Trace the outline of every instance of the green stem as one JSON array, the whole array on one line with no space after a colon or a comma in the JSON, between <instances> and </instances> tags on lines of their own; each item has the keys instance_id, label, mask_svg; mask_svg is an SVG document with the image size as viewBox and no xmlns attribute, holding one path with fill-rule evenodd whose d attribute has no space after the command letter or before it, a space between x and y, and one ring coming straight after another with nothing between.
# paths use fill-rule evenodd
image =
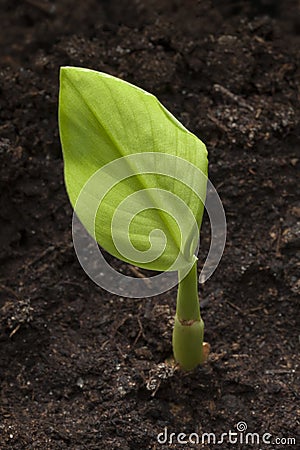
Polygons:
<instances>
[{"instance_id":1,"label":"green stem","mask_svg":"<svg viewBox=\"0 0 300 450\"><path fill-rule=\"evenodd\" d=\"M201 318L198 294L198 284L197 265L196 261L189 273L179 282L177 299L177 303L174 327L173 332L173 350L175 359L184 370L191 370L204 361L203 347L204 324ZM179 280L181 275L179 271Z\"/></svg>"}]
</instances>

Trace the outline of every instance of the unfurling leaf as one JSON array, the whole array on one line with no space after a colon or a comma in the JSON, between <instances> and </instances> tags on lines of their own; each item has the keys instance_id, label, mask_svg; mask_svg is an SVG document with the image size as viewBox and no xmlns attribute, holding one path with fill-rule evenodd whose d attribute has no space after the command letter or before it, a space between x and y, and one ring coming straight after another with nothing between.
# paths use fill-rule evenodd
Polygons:
<instances>
[{"instance_id":1,"label":"unfurling leaf","mask_svg":"<svg viewBox=\"0 0 300 450\"><path fill-rule=\"evenodd\" d=\"M70 201L83 224L105 250L122 260L147 269L156 270L176 270L192 266L196 259L195 254L202 217L206 189L207 155L205 145L162 106L156 97L133 85L112 76L83 68L62 67L60 78L59 121L65 168L65 180Z\"/></svg>"}]
</instances>

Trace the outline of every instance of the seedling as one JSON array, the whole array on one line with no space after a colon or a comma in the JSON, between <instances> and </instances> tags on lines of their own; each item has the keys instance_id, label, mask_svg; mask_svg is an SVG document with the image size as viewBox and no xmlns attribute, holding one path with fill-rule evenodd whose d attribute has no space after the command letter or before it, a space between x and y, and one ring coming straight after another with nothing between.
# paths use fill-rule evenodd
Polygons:
<instances>
[{"instance_id":1,"label":"seedling","mask_svg":"<svg viewBox=\"0 0 300 450\"><path fill-rule=\"evenodd\" d=\"M198 294L197 249L206 193L207 173L207 153L205 145L182 125L154 96L135 86L112 76L83 68L63 67L60 73L59 123L64 162L66 188L72 205L80 220L87 230L108 253L124 261L138 267L162 272L177 271L179 283L173 337L173 349L175 361L185 370L191 370L206 359L209 345L203 343L204 326L200 314ZM108 180L114 180L103 196L98 194ZM84 190L85 200L78 205L77 200Z\"/></svg>"}]
</instances>

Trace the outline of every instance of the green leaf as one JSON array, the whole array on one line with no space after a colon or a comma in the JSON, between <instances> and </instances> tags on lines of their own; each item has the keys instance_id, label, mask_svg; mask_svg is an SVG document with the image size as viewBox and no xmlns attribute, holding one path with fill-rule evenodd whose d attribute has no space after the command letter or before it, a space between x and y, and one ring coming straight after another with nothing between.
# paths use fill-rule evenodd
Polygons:
<instances>
[{"instance_id":1,"label":"green leaf","mask_svg":"<svg viewBox=\"0 0 300 450\"><path fill-rule=\"evenodd\" d=\"M82 222L89 232L105 250L122 260L150 270L177 270L193 265L203 211L203 202L205 198L207 167L207 152L204 144L184 127L154 96L131 84L107 74L81 68L62 67L60 74L59 118L60 134L65 166L65 180L68 194L73 207ZM198 169L205 175L199 178Z\"/></svg>"}]
</instances>

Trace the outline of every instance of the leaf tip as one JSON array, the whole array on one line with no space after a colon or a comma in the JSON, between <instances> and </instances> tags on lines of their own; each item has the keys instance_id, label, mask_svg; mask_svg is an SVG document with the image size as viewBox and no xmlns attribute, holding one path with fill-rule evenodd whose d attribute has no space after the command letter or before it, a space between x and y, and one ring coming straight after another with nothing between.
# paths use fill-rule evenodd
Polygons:
<instances>
[{"instance_id":1,"label":"leaf tip","mask_svg":"<svg viewBox=\"0 0 300 450\"><path fill-rule=\"evenodd\" d=\"M61 66L60 68L60 72L59 77L60 75L60 81L61 83L66 79L70 77L72 70L73 72L76 68L69 66Z\"/></svg>"}]
</instances>

